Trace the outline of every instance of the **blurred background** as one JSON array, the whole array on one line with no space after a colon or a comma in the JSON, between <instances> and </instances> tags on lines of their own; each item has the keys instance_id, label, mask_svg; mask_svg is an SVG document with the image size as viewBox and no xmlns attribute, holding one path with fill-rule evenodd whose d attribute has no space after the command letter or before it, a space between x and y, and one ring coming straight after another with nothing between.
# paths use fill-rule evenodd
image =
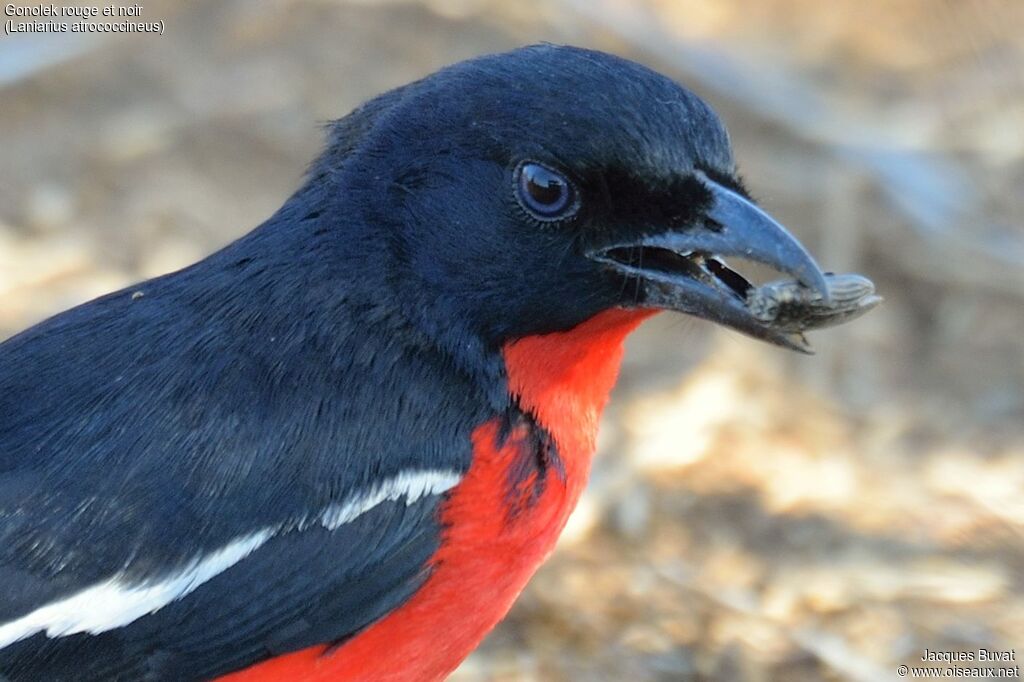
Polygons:
<instances>
[{"instance_id":1,"label":"blurred background","mask_svg":"<svg viewBox=\"0 0 1024 682\"><path fill-rule=\"evenodd\" d=\"M861 272L876 280L886 304L850 326L813 335L817 356L799 357L680 316L655 318L634 336L603 429L595 478L560 547L498 629L453 677L458 682L533 680L895 680L898 663L913 664L929 650L1024 649L1024 126L1024 4L1015 0L761 0L600 0L252 1L144 0L141 21L165 20L164 36L0 35L0 337L110 290L184 266L253 228L288 196L321 143L320 122L341 116L362 100L463 58L542 40L595 47L641 61L679 80L712 102L728 124L745 179L766 208L799 235L829 270Z\"/></svg>"}]
</instances>

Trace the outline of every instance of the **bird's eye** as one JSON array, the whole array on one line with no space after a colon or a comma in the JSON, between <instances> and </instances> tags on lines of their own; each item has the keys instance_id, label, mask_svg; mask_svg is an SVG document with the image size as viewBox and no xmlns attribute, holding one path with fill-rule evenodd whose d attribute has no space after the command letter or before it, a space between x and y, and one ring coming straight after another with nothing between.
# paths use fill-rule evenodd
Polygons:
<instances>
[{"instance_id":1,"label":"bird's eye","mask_svg":"<svg viewBox=\"0 0 1024 682\"><path fill-rule=\"evenodd\" d=\"M534 217L543 221L552 221L566 218L572 215L578 208L574 189L570 181L562 174L550 168L535 162L523 162L516 168L516 190L518 202Z\"/></svg>"}]
</instances>

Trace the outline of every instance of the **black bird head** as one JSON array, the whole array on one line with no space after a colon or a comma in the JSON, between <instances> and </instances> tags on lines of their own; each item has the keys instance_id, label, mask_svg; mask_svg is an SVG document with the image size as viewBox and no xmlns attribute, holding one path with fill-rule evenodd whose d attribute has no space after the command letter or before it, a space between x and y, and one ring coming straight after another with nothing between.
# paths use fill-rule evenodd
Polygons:
<instances>
[{"instance_id":1,"label":"black bird head","mask_svg":"<svg viewBox=\"0 0 1024 682\"><path fill-rule=\"evenodd\" d=\"M328 150L314 166L310 180L322 189L328 215L352 217L355 210L366 229L360 234L347 233L348 247L364 254L379 272L365 272L377 285L391 287L421 326L450 346L476 344L494 348L514 338L568 329L606 309L621 307L667 308L702 317L779 345L795 347L786 335L761 324L744 305L747 282L720 259L733 254L767 264L828 296L822 272L799 243L749 199L738 178L726 129L711 108L691 92L646 67L604 53L543 44L463 62L370 101L336 124Z\"/></svg>"}]
</instances>

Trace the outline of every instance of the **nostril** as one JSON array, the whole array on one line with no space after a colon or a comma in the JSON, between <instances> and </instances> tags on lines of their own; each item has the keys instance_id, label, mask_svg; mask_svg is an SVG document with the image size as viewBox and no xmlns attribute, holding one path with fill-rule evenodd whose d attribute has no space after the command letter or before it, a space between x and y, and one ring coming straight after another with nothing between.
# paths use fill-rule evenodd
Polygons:
<instances>
[{"instance_id":1,"label":"nostril","mask_svg":"<svg viewBox=\"0 0 1024 682\"><path fill-rule=\"evenodd\" d=\"M720 233L724 232L725 226L721 223L709 217L705 217L704 222L704 227L709 230L713 232Z\"/></svg>"}]
</instances>

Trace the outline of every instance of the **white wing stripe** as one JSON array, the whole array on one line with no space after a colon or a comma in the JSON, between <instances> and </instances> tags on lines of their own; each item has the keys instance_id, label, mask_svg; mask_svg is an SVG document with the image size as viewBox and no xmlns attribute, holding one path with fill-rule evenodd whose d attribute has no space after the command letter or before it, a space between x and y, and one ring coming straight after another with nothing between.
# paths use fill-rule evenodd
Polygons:
<instances>
[{"instance_id":1,"label":"white wing stripe","mask_svg":"<svg viewBox=\"0 0 1024 682\"><path fill-rule=\"evenodd\" d=\"M411 505L423 496L443 493L457 485L461 478L460 474L454 471L433 470L427 471L404 472L392 478L384 480L368 492L357 495L352 500L330 506L320 515L319 520L326 528L333 530L351 521L384 501L393 501L406 497L406 505Z\"/></svg>"},{"instance_id":2,"label":"white wing stripe","mask_svg":"<svg viewBox=\"0 0 1024 682\"><path fill-rule=\"evenodd\" d=\"M254 551L273 535L270 531L264 530L235 541L202 559L193 561L177 574L152 584L127 584L121 575L85 589L71 596L39 608L25 616L0 626L0 648L41 631L52 637L84 632L95 634L126 625L192 592L203 583L222 572Z\"/></svg>"},{"instance_id":3,"label":"white wing stripe","mask_svg":"<svg viewBox=\"0 0 1024 682\"><path fill-rule=\"evenodd\" d=\"M208 555L195 559L175 574L151 583L131 583L123 573L84 589L70 596L38 608L28 614L0 626L0 649L40 632L45 632L49 638L79 633L96 634L127 625L139 618L152 613L185 596L250 555L275 535L288 530L305 528L310 524L301 522L266 528L239 538ZM313 519L331 531L352 521L383 502L403 499L408 506L425 496L443 493L457 485L461 479L459 472L448 470L407 471L383 481L368 492L358 494L348 501L333 504Z\"/></svg>"}]
</instances>

